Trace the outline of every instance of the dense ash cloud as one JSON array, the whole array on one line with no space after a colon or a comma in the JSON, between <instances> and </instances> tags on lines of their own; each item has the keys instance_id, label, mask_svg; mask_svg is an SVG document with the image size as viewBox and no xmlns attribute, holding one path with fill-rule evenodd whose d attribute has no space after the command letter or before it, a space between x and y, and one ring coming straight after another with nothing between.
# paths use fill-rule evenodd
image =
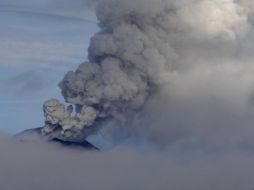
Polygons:
<instances>
[{"instance_id":1,"label":"dense ash cloud","mask_svg":"<svg viewBox=\"0 0 254 190\"><path fill-rule=\"evenodd\" d=\"M43 132L47 135L64 139L78 140L87 137L93 129L102 128L102 133L111 136L112 140L131 136L162 144L178 142L218 146L242 144L248 144L253 135L253 87L254 81L253 72L254 68L253 63L253 3L248 0L211 0L185 1L163 0L140 0L136 1L104 0L98 2L96 11L101 31L92 37L89 50L89 61L80 65L77 70L68 72L59 85L66 102L75 105L66 107L57 100L47 101L44 105L46 124Z\"/></svg>"}]
</instances>

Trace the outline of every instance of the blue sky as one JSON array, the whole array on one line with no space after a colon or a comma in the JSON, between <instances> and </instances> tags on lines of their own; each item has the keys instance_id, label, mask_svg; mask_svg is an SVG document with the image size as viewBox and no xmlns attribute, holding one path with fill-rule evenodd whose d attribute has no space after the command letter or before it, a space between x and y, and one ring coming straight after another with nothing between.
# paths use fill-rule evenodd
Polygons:
<instances>
[{"instance_id":1,"label":"blue sky","mask_svg":"<svg viewBox=\"0 0 254 190\"><path fill-rule=\"evenodd\" d=\"M26 0L22 1L16 0L0 0L0 118L1 120L0 131L15 133L24 129L37 127L43 125L42 105L44 100L51 98L62 98L57 85L67 71L76 68L78 64L86 60L87 54L87 49L90 37L98 30L96 23L96 19L92 10L90 10L90 4L82 0L78 0L74 2L70 0L46 0L42 1L36 0Z\"/></svg>"}]
</instances>

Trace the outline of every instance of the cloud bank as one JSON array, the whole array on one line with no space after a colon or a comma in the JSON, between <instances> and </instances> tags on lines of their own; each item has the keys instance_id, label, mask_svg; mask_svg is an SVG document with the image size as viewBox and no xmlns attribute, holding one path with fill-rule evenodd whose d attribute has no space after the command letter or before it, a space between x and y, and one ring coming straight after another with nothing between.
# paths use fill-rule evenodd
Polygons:
<instances>
[{"instance_id":1,"label":"cloud bank","mask_svg":"<svg viewBox=\"0 0 254 190\"><path fill-rule=\"evenodd\" d=\"M15 143L5 136L1 135L0 140L0 149L1 153L0 162L0 188L6 190L31 190L36 189L40 190L51 189L57 189L66 190L73 189L77 190L86 189L92 190L103 189L107 190L116 189L127 189L139 190L144 189L151 190L155 189L166 190L170 189L181 190L187 190L191 189L202 190L228 190L253 189L253 170L253 154L248 155L244 153L234 152L223 155L210 157L204 154L198 158L173 155L169 152L151 152L128 149L121 148L105 152L88 152L77 149L64 149L58 146L36 143L38 144L20 144Z\"/></svg>"}]
</instances>

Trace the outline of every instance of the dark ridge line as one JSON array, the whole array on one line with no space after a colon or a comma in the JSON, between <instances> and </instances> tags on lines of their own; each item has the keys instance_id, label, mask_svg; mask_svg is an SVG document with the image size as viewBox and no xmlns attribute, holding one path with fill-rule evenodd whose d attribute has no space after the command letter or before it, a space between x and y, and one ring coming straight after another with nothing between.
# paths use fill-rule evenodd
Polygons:
<instances>
[{"instance_id":1,"label":"dark ridge line","mask_svg":"<svg viewBox=\"0 0 254 190\"><path fill-rule=\"evenodd\" d=\"M63 146L63 147L70 148L81 148L85 150L98 151L100 151L100 149L86 140L86 139L83 140L78 142L74 142L66 140L62 140L57 138L53 138L51 139L45 140L45 142L52 143L56 143ZM26 141L19 138L23 135L31 133L35 133L39 135L40 137L44 137L43 136L41 132L42 127L37 127L39 128L29 129L25 130L20 132L15 135L14 134L14 139L18 140L20 142L24 142Z\"/></svg>"},{"instance_id":2,"label":"dark ridge line","mask_svg":"<svg viewBox=\"0 0 254 190\"><path fill-rule=\"evenodd\" d=\"M49 141L55 142L59 144L65 146L63 147L76 148L84 148L90 150L95 150L99 151L100 149L96 147L87 141L86 140L81 142L76 142L66 141L59 139L55 138Z\"/></svg>"}]
</instances>

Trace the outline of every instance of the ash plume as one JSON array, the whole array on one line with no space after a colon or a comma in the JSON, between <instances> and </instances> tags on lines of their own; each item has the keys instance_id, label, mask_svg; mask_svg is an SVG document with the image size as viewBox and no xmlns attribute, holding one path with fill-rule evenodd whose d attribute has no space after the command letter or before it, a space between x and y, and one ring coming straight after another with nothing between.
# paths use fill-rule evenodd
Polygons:
<instances>
[{"instance_id":1,"label":"ash plume","mask_svg":"<svg viewBox=\"0 0 254 190\"><path fill-rule=\"evenodd\" d=\"M8 136L0 134L0 189L9 190L30 190L61 189L65 190L101 189L166 190L170 189L181 190L228 190L253 189L254 163L254 74L254 30L253 26L254 6L253 0L98 0L96 11L99 22L100 30L91 40L89 51L89 60L79 66L77 70L68 72L59 84L66 103L54 99L44 102L45 125L42 130L46 138L46 144L39 129L31 130L32 135L20 143ZM85 151L79 147L69 148L57 143L47 142L47 137L67 143L80 144L98 130L102 131L112 137L113 142L129 137L119 147L106 151Z\"/></svg>"},{"instance_id":2,"label":"ash plume","mask_svg":"<svg viewBox=\"0 0 254 190\"><path fill-rule=\"evenodd\" d=\"M208 114L203 117L209 121L212 114L214 116L209 96L215 98L217 103L223 100L223 106L237 112L242 109L244 113L247 109L245 104L249 98L254 80L251 71L254 67L251 63L252 57L250 49L254 49L249 40L253 38L252 31L253 10L254 6L251 0L131 0L102 0L97 2L96 12L100 27L100 31L92 37L89 49L89 61L81 64L76 71L69 71L59 85L66 102L70 104L67 108L57 100L49 100L44 103L45 126L42 131L46 136L77 141L86 138L95 130L102 127L108 122L112 122L116 125L128 126L134 120L134 116L149 113L153 115L145 124L158 131L170 132L177 124L173 115L179 111L179 115L185 115L181 108L186 111L194 107L184 107L186 102L196 102L195 108L206 106L212 109L205 110ZM158 125L158 113L154 113L153 109L160 105L163 112L169 113L163 119L167 125ZM238 90L233 88L226 91L227 86L234 86L234 84L243 87ZM194 117L189 120L193 122L200 113L193 111ZM132 126L145 126L137 122ZM189 124L195 129L196 124ZM201 123L208 126L207 122ZM187 123L188 117L184 117Z\"/></svg>"}]
</instances>

